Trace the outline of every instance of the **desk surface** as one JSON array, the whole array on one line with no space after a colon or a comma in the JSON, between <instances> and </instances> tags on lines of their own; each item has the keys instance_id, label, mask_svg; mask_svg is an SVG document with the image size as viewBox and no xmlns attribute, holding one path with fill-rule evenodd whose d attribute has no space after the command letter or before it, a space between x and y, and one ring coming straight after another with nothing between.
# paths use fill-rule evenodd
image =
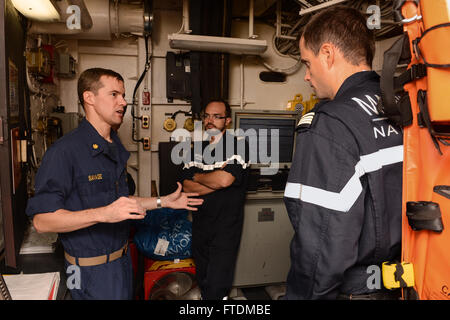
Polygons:
<instances>
[{"instance_id":1,"label":"desk surface","mask_svg":"<svg viewBox=\"0 0 450 320\"><path fill-rule=\"evenodd\" d=\"M60 272L60 281L57 296L57 300L63 300L65 296L67 290L66 283L66 275L64 267L64 260L62 253L48 253L44 254L35 254L19 255L19 262L22 267L22 271L24 274L33 273Z\"/></svg>"},{"instance_id":2,"label":"desk surface","mask_svg":"<svg viewBox=\"0 0 450 320\"><path fill-rule=\"evenodd\" d=\"M284 190L280 191L262 190L258 190L260 191L252 192L247 192L246 195L246 200L260 200L279 199L283 199L284 195Z\"/></svg>"},{"instance_id":3,"label":"desk surface","mask_svg":"<svg viewBox=\"0 0 450 320\"><path fill-rule=\"evenodd\" d=\"M60 272L60 281L57 296L57 300L65 299L67 289L66 284L66 274L64 268L64 259L62 250L58 250L54 253L31 254L21 255L18 256L18 267L16 270L16 274L21 272L25 274L39 273L56 272ZM0 272L5 273L15 273L10 270L0 270Z\"/></svg>"}]
</instances>

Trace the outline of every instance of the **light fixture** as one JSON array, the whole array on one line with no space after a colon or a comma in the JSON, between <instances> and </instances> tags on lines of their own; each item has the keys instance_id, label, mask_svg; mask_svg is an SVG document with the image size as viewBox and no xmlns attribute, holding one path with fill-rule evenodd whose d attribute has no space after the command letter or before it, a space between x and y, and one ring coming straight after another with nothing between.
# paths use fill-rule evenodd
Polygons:
<instances>
[{"instance_id":1,"label":"light fixture","mask_svg":"<svg viewBox=\"0 0 450 320\"><path fill-rule=\"evenodd\" d=\"M264 40L259 40L238 38L222 37L206 36L183 34L176 33L168 36L170 47L173 49L180 49L196 51L219 52L225 52L239 55L243 54L252 55L258 55L264 53L267 48L267 42Z\"/></svg>"},{"instance_id":2,"label":"light fixture","mask_svg":"<svg viewBox=\"0 0 450 320\"><path fill-rule=\"evenodd\" d=\"M26 17L33 20L46 21L51 21L60 20L60 15L57 9L51 1L52 0L11 0L15 8Z\"/></svg>"}]
</instances>

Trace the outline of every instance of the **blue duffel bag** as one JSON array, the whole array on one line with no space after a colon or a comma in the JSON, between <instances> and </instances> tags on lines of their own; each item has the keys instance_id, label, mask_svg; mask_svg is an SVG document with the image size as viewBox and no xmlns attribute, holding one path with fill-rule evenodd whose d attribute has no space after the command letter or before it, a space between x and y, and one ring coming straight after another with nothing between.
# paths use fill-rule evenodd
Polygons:
<instances>
[{"instance_id":1,"label":"blue duffel bag","mask_svg":"<svg viewBox=\"0 0 450 320\"><path fill-rule=\"evenodd\" d=\"M137 249L143 253L147 257L154 260L165 260L184 259L191 258L192 224L188 219L188 210L178 210L167 208L159 208L161 209L148 210L146 216L143 220L137 221L136 225L137 229L133 239Z\"/></svg>"}]
</instances>

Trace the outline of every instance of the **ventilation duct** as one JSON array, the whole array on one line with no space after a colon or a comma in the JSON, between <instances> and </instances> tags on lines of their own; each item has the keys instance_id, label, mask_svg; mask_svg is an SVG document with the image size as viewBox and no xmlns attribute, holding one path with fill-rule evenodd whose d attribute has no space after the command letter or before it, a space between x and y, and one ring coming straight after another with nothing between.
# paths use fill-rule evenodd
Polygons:
<instances>
[{"instance_id":1,"label":"ventilation duct","mask_svg":"<svg viewBox=\"0 0 450 320\"><path fill-rule=\"evenodd\" d=\"M65 35L70 39L110 40L113 34L117 36L122 33L136 33L140 34L144 33L144 24L149 26L148 15L144 16L144 8L142 5L128 4L124 4L107 0L87 0L83 1L77 0L72 0L67 4L62 1L59 3L61 12L65 13L62 17L63 22L51 23L46 23L33 21L28 32L32 34L48 34ZM71 3L79 6L81 14L80 25L80 29L70 29L68 25L72 15L77 14L70 10L69 6Z\"/></svg>"}]
</instances>

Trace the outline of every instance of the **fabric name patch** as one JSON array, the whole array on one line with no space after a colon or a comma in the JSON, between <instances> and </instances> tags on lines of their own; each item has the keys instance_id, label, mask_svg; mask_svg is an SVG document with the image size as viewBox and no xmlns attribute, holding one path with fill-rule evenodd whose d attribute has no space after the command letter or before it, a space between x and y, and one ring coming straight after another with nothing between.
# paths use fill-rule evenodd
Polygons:
<instances>
[{"instance_id":1,"label":"fabric name patch","mask_svg":"<svg viewBox=\"0 0 450 320\"><path fill-rule=\"evenodd\" d=\"M102 180L103 178L102 179L102 175L101 173L99 174L89 175L88 178L90 182L96 180Z\"/></svg>"}]
</instances>

